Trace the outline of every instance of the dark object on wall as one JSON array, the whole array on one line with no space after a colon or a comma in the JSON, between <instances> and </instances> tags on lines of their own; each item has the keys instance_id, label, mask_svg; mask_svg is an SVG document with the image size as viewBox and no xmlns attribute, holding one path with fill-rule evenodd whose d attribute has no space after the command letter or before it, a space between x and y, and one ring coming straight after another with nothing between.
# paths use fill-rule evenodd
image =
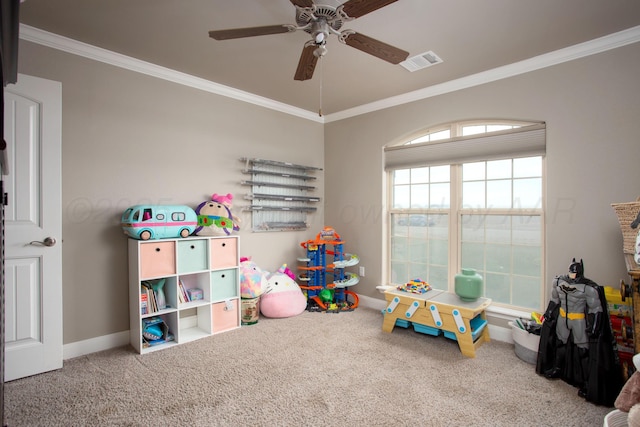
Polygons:
<instances>
[{"instance_id":1,"label":"dark object on wall","mask_svg":"<svg viewBox=\"0 0 640 427\"><path fill-rule=\"evenodd\" d=\"M16 83L17 78L19 23L19 12L20 0L0 0L0 35L1 39L0 48L0 55L2 63L3 87L10 83Z\"/></svg>"}]
</instances>

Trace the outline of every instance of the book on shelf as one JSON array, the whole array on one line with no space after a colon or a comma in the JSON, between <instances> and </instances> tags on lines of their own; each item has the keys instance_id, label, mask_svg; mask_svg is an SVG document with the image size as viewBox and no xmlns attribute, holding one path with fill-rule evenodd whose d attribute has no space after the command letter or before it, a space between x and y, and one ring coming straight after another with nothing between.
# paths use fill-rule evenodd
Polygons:
<instances>
[{"instance_id":1,"label":"book on shelf","mask_svg":"<svg viewBox=\"0 0 640 427\"><path fill-rule=\"evenodd\" d=\"M179 280L179 293L181 300L181 302L187 302L191 301L191 300L186 288L183 283L182 280Z\"/></svg>"},{"instance_id":2,"label":"book on shelf","mask_svg":"<svg viewBox=\"0 0 640 427\"><path fill-rule=\"evenodd\" d=\"M141 292L140 296L140 300L141 314L143 315L148 313L148 296L145 292Z\"/></svg>"},{"instance_id":3,"label":"book on shelf","mask_svg":"<svg viewBox=\"0 0 640 427\"><path fill-rule=\"evenodd\" d=\"M157 312L158 310L155 294L152 288L150 283L145 281L141 283L141 295L144 294L147 298L147 314Z\"/></svg>"}]
</instances>

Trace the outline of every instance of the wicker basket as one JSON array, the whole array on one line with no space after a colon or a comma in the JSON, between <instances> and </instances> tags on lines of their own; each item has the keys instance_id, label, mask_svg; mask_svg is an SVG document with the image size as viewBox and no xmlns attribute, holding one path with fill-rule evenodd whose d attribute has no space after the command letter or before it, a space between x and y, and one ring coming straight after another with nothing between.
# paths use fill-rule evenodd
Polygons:
<instances>
[{"instance_id":1,"label":"wicker basket","mask_svg":"<svg viewBox=\"0 0 640 427\"><path fill-rule=\"evenodd\" d=\"M615 203L611 205L614 209L618 217L619 222L623 237L623 252L626 254L635 254L635 246L636 238L640 229L640 227L635 228L631 228L631 224L637 217L640 210L640 197L635 202Z\"/></svg>"}]
</instances>

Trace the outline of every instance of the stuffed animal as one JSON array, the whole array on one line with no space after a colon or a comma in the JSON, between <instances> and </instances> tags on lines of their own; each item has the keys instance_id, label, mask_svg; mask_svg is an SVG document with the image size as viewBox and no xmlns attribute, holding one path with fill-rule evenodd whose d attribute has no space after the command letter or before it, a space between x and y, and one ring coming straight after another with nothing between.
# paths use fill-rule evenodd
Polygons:
<instances>
[{"instance_id":1,"label":"stuffed animal","mask_svg":"<svg viewBox=\"0 0 640 427\"><path fill-rule=\"evenodd\" d=\"M244 298L254 298L259 297L267 286L267 272L262 270L250 257L241 257L239 267L240 275L241 297Z\"/></svg>"},{"instance_id":2,"label":"stuffed animal","mask_svg":"<svg viewBox=\"0 0 640 427\"><path fill-rule=\"evenodd\" d=\"M299 286L291 276L286 264L283 264L278 270L269 276L266 286L261 297L260 306L260 311L265 317L276 318L282 318L295 316L300 314L306 309L307 301L305 296Z\"/></svg>"},{"instance_id":3,"label":"stuffed animal","mask_svg":"<svg viewBox=\"0 0 640 427\"><path fill-rule=\"evenodd\" d=\"M613 405L619 410L628 413L627 425L633 427L640 427L640 353L633 356L633 362L637 370L629 378L621 390Z\"/></svg>"},{"instance_id":4,"label":"stuffed animal","mask_svg":"<svg viewBox=\"0 0 640 427\"><path fill-rule=\"evenodd\" d=\"M231 213L233 194L219 195L214 193L210 201L206 201L199 204L195 211L198 216L198 226L194 232L196 235L205 236L229 235L234 231L239 231L239 226L240 220Z\"/></svg>"}]
</instances>

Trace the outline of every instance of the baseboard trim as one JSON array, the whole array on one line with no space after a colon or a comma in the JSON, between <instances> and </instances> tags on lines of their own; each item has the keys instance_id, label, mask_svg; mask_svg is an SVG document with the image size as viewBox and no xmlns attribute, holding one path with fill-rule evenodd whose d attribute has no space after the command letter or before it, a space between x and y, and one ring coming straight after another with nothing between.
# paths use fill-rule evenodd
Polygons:
<instances>
[{"instance_id":1,"label":"baseboard trim","mask_svg":"<svg viewBox=\"0 0 640 427\"><path fill-rule=\"evenodd\" d=\"M129 330L125 331L76 342L63 345L63 360L66 360L92 353L122 346L129 344Z\"/></svg>"},{"instance_id":2,"label":"baseboard trim","mask_svg":"<svg viewBox=\"0 0 640 427\"><path fill-rule=\"evenodd\" d=\"M129 331L124 331L112 334L67 344L63 345L63 360L66 360L100 351L123 346L129 344ZM513 341L510 329L492 325L489 325L490 335L492 340L513 343ZM364 307L370 308L382 311L386 308L386 302L380 299L363 296L359 296L359 304Z\"/></svg>"}]
</instances>

